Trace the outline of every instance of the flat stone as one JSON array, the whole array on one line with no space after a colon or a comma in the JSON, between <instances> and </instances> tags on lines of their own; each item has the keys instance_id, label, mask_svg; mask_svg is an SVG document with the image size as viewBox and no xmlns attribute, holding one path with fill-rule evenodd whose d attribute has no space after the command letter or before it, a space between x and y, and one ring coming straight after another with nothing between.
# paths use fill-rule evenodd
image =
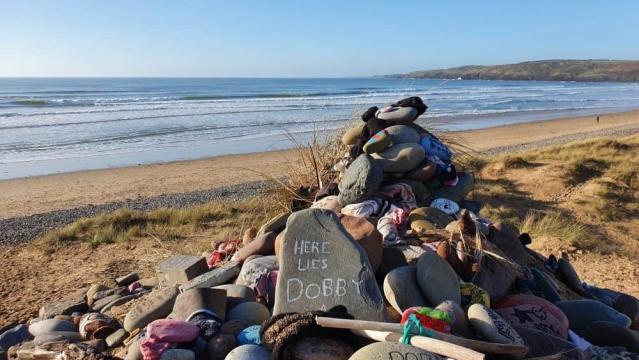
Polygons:
<instances>
[{"instance_id":1,"label":"flat stone","mask_svg":"<svg viewBox=\"0 0 639 360\"><path fill-rule=\"evenodd\" d=\"M204 288L208 287L212 287L224 284L237 277L240 271L241 267L239 262L230 261L219 267L214 269L213 269L199 276L180 286L180 291L184 292L189 289L200 287Z\"/></svg>"},{"instance_id":2,"label":"flat stone","mask_svg":"<svg viewBox=\"0 0 639 360\"><path fill-rule=\"evenodd\" d=\"M269 232L262 234L258 235L254 240L245 245L237 252L233 256L233 260L241 262L245 261L249 256L254 255L270 255L274 254L275 241L277 234L274 232Z\"/></svg>"},{"instance_id":3,"label":"flat stone","mask_svg":"<svg viewBox=\"0 0 639 360\"><path fill-rule=\"evenodd\" d=\"M240 272L236 280L236 284L254 287L257 283L258 278L269 271L278 270L279 266L277 256L273 255L268 256L263 256L244 263Z\"/></svg>"},{"instance_id":4,"label":"flat stone","mask_svg":"<svg viewBox=\"0 0 639 360\"><path fill-rule=\"evenodd\" d=\"M184 349L169 349L162 352L159 359L162 360L195 360L195 354L192 350Z\"/></svg>"},{"instance_id":5,"label":"flat stone","mask_svg":"<svg viewBox=\"0 0 639 360\"><path fill-rule=\"evenodd\" d=\"M447 300L451 300L459 304L461 303L461 296L458 276L449 264L435 253L430 250L421 255L417 262L417 281L424 297L432 307L436 306L442 302Z\"/></svg>"},{"instance_id":6,"label":"flat stone","mask_svg":"<svg viewBox=\"0 0 639 360\"><path fill-rule=\"evenodd\" d=\"M383 238L381 234L372 223L365 218L345 215L340 216L340 221L346 230L357 243L362 246L365 250L374 272L376 272L381 264L383 252Z\"/></svg>"},{"instance_id":7,"label":"flat stone","mask_svg":"<svg viewBox=\"0 0 639 360\"><path fill-rule=\"evenodd\" d=\"M133 294L124 296L117 298L114 300L103 306L100 310L101 313L105 313L114 306L118 306L126 303L132 300L148 294L150 292L145 290L145 291L141 292L137 292Z\"/></svg>"},{"instance_id":8,"label":"flat stone","mask_svg":"<svg viewBox=\"0 0 639 360\"><path fill-rule=\"evenodd\" d=\"M271 352L266 348L262 346L254 345L242 345L234 349L226 356L225 360L271 360Z\"/></svg>"},{"instance_id":9,"label":"flat stone","mask_svg":"<svg viewBox=\"0 0 639 360\"><path fill-rule=\"evenodd\" d=\"M614 347L621 346L632 352L639 354L639 337L637 335L627 328L618 324L604 321L595 321L585 330L580 334L588 341L595 345L605 347Z\"/></svg>"},{"instance_id":10,"label":"flat stone","mask_svg":"<svg viewBox=\"0 0 639 360\"><path fill-rule=\"evenodd\" d=\"M362 132L365 126L365 123L361 122L353 126L348 128L342 136L341 140L344 145L355 145L360 138L361 138Z\"/></svg>"},{"instance_id":11,"label":"flat stone","mask_svg":"<svg viewBox=\"0 0 639 360\"><path fill-rule=\"evenodd\" d=\"M419 144L421 140L419 133L414 129L408 126L404 125L396 125L385 128L390 137L392 142L394 145L408 143L415 143Z\"/></svg>"},{"instance_id":12,"label":"flat stone","mask_svg":"<svg viewBox=\"0 0 639 360\"><path fill-rule=\"evenodd\" d=\"M69 321L56 319L47 319L31 324L29 327L29 332L33 337L37 336L58 331L73 332L79 331L78 330L77 326L73 323Z\"/></svg>"},{"instance_id":13,"label":"flat stone","mask_svg":"<svg viewBox=\"0 0 639 360\"><path fill-rule=\"evenodd\" d=\"M348 360L433 360L442 360L445 358L414 346L393 342L376 342L361 348L352 355Z\"/></svg>"},{"instance_id":14,"label":"flat stone","mask_svg":"<svg viewBox=\"0 0 639 360\"><path fill-rule=\"evenodd\" d=\"M127 349L126 358L124 359L129 360L142 360L143 358L140 347L140 339L138 338L130 343Z\"/></svg>"},{"instance_id":15,"label":"flat stone","mask_svg":"<svg viewBox=\"0 0 639 360\"><path fill-rule=\"evenodd\" d=\"M561 309L567 317L570 323L570 328L576 332L584 330L590 326L590 324L596 321L606 321L616 323L625 327L629 327L631 323L630 319L625 315L598 301L594 300L568 300L556 302L555 305Z\"/></svg>"},{"instance_id":16,"label":"flat stone","mask_svg":"<svg viewBox=\"0 0 639 360\"><path fill-rule=\"evenodd\" d=\"M408 308L415 306L423 307L428 305L422 294L417 283L415 266L404 266L396 268L387 274L383 283L383 288L384 294L390 305L400 314Z\"/></svg>"},{"instance_id":17,"label":"flat stone","mask_svg":"<svg viewBox=\"0 0 639 360\"><path fill-rule=\"evenodd\" d=\"M106 341L106 345L110 348L116 347L120 345L128 336L128 334L125 329L121 328L120 328L108 336L105 341Z\"/></svg>"},{"instance_id":18,"label":"flat stone","mask_svg":"<svg viewBox=\"0 0 639 360\"><path fill-rule=\"evenodd\" d=\"M347 343L338 339L330 338L304 337L293 344L290 349L286 350L288 356L293 360L344 360L349 358L353 353L353 348Z\"/></svg>"},{"instance_id":19,"label":"flat stone","mask_svg":"<svg viewBox=\"0 0 639 360\"><path fill-rule=\"evenodd\" d=\"M579 356L581 352L570 342L564 339L550 335L550 334L530 328L513 326L516 332L520 335L528 349L528 353L526 354L526 358L539 358L547 356L551 356L557 354L561 354L560 359L583 359Z\"/></svg>"},{"instance_id":20,"label":"flat stone","mask_svg":"<svg viewBox=\"0 0 639 360\"><path fill-rule=\"evenodd\" d=\"M381 185L383 180L383 174L382 170L371 157L365 154L361 154L349 165L340 181L338 186L339 190L339 201L342 205L346 205L359 202L364 199L373 195L377 192Z\"/></svg>"},{"instance_id":21,"label":"flat stone","mask_svg":"<svg viewBox=\"0 0 639 360\"><path fill-rule=\"evenodd\" d=\"M159 264L156 270L157 276L159 280L159 285L163 287L181 285L198 276L208 271L208 266L205 259L200 256L174 255Z\"/></svg>"},{"instance_id":22,"label":"flat stone","mask_svg":"<svg viewBox=\"0 0 639 360\"><path fill-rule=\"evenodd\" d=\"M130 273L122 276L115 279L116 284L120 286L127 286L134 282L139 280L140 279L138 273L134 272Z\"/></svg>"},{"instance_id":23,"label":"flat stone","mask_svg":"<svg viewBox=\"0 0 639 360\"><path fill-rule=\"evenodd\" d=\"M503 319L495 312L491 309L479 304L473 304L468 309L467 315L471 324L479 335L484 339L491 342L506 344L513 344L522 345L524 344L523 340L515 330Z\"/></svg>"},{"instance_id":24,"label":"flat stone","mask_svg":"<svg viewBox=\"0 0 639 360\"><path fill-rule=\"evenodd\" d=\"M236 343L235 336L228 334L217 334L210 339L207 344L207 360L224 360L229 353L236 347Z\"/></svg>"},{"instance_id":25,"label":"flat stone","mask_svg":"<svg viewBox=\"0 0 639 360\"><path fill-rule=\"evenodd\" d=\"M127 312L124 321L124 327L129 333L138 328L141 329L153 321L167 316L171 311L179 292L176 287L168 287L166 288L159 288L154 290L143 298L142 301L137 304Z\"/></svg>"},{"instance_id":26,"label":"flat stone","mask_svg":"<svg viewBox=\"0 0 639 360\"><path fill-rule=\"evenodd\" d=\"M226 291L221 289L205 288L193 288L179 294L175 300L171 314L171 318L178 320L187 321L189 316L190 316L197 311L204 310L212 311L214 313L219 317L222 322L224 321L226 312Z\"/></svg>"},{"instance_id":27,"label":"flat stone","mask_svg":"<svg viewBox=\"0 0 639 360\"><path fill-rule=\"evenodd\" d=\"M436 174L437 170L436 164L431 162L425 162L427 163L422 162L418 167L406 173L404 177L405 179L417 181L423 183L431 181ZM423 199L418 200L418 204L425 202Z\"/></svg>"},{"instance_id":28,"label":"flat stone","mask_svg":"<svg viewBox=\"0 0 639 360\"><path fill-rule=\"evenodd\" d=\"M70 315L75 312L85 313L88 309L88 306L86 300L86 294L89 288L83 288L71 293L60 300L47 303L43 305L39 312L39 319L47 319L52 318L57 315Z\"/></svg>"},{"instance_id":29,"label":"flat stone","mask_svg":"<svg viewBox=\"0 0 639 360\"><path fill-rule=\"evenodd\" d=\"M35 345L42 345L47 343L64 341L71 342L78 342L83 340L79 332L71 331L55 331L36 336L33 341Z\"/></svg>"},{"instance_id":30,"label":"flat stone","mask_svg":"<svg viewBox=\"0 0 639 360\"><path fill-rule=\"evenodd\" d=\"M249 301L254 302L256 301L255 293L253 289L249 287L244 285L230 284L226 284L213 287L216 289L221 289L226 291L227 310L229 310L235 306L241 303Z\"/></svg>"},{"instance_id":31,"label":"flat stone","mask_svg":"<svg viewBox=\"0 0 639 360\"><path fill-rule=\"evenodd\" d=\"M339 202L339 197L336 195L329 195L318 200L314 202L311 206L311 208L315 208L331 210L337 213L341 212L342 206Z\"/></svg>"},{"instance_id":32,"label":"flat stone","mask_svg":"<svg viewBox=\"0 0 639 360\"><path fill-rule=\"evenodd\" d=\"M289 212L285 212L277 215L262 225L258 231L256 236L270 232L279 233L284 230L287 221L290 214Z\"/></svg>"},{"instance_id":33,"label":"flat stone","mask_svg":"<svg viewBox=\"0 0 639 360\"><path fill-rule=\"evenodd\" d=\"M0 335L0 351L4 350L7 351L10 347L33 339L33 336L29 333L29 328L25 325L20 324L5 331Z\"/></svg>"},{"instance_id":34,"label":"flat stone","mask_svg":"<svg viewBox=\"0 0 639 360\"><path fill-rule=\"evenodd\" d=\"M334 212L320 209L307 209L294 213L288 220L286 234L282 243L282 250L279 256L280 264L275 299L274 314L320 310L327 310L337 305L344 305L348 312L357 319L377 321L384 321L384 302L365 251L347 232Z\"/></svg>"},{"instance_id":35,"label":"flat stone","mask_svg":"<svg viewBox=\"0 0 639 360\"><path fill-rule=\"evenodd\" d=\"M423 147L419 144L413 143L405 143L392 146L386 150L380 153L374 153L371 156L380 167L384 173L403 173L408 172L418 167L419 164L424 160L425 154Z\"/></svg>"},{"instance_id":36,"label":"flat stone","mask_svg":"<svg viewBox=\"0 0 639 360\"><path fill-rule=\"evenodd\" d=\"M403 107L393 106L389 108L385 108L381 109L376 112L376 117L382 120L390 122L410 122L414 121L417 117L418 112L415 108L411 107Z\"/></svg>"},{"instance_id":37,"label":"flat stone","mask_svg":"<svg viewBox=\"0 0 639 360\"><path fill-rule=\"evenodd\" d=\"M118 294L114 294L99 299L99 300L94 301L91 307L92 311L101 311L101 309L110 303L114 301L123 297L125 296Z\"/></svg>"},{"instance_id":38,"label":"flat stone","mask_svg":"<svg viewBox=\"0 0 639 360\"><path fill-rule=\"evenodd\" d=\"M520 294L506 296L491 306L502 318L514 326L530 328L564 339L568 339L569 320L559 308L546 300L542 298L530 295Z\"/></svg>"},{"instance_id":39,"label":"flat stone","mask_svg":"<svg viewBox=\"0 0 639 360\"><path fill-rule=\"evenodd\" d=\"M142 287L147 288L154 288L158 286L159 286L159 280L157 276L153 277L145 278L138 280L138 281Z\"/></svg>"},{"instance_id":40,"label":"flat stone","mask_svg":"<svg viewBox=\"0 0 639 360\"><path fill-rule=\"evenodd\" d=\"M463 337L471 339L475 338L475 334L473 329L467 319L466 314L459 304L458 304L453 301L447 300L438 305L436 309L444 311L450 315L452 322L451 329L454 334L458 334Z\"/></svg>"},{"instance_id":41,"label":"flat stone","mask_svg":"<svg viewBox=\"0 0 639 360\"><path fill-rule=\"evenodd\" d=\"M88 290L86 294L86 300L88 305L91 307L94 301L94 296L96 293L104 291L110 289L106 286L101 284L93 284Z\"/></svg>"},{"instance_id":42,"label":"flat stone","mask_svg":"<svg viewBox=\"0 0 639 360\"><path fill-rule=\"evenodd\" d=\"M253 325L259 325L269 318L271 315L267 307L259 303L255 302L245 302L237 305L227 313L228 320L241 320L245 322L248 326Z\"/></svg>"}]
</instances>

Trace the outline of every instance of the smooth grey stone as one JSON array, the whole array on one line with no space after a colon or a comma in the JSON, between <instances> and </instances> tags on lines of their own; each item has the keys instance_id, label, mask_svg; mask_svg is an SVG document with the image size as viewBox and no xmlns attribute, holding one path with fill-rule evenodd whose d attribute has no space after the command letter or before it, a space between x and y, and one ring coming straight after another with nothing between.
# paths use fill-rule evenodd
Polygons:
<instances>
[{"instance_id":1,"label":"smooth grey stone","mask_svg":"<svg viewBox=\"0 0 639 360\"><path fill-rule=\"evenodd\" d=\"M395 269L388 273L383 282L383 289L385 297L393 308L400 314L409 307L418 306L423 307L428 305L422 294L417 283L415 266L403 266Z\"/></svg>"},{"instance_id":2,"label":"smooth grey stone","mask_svg":"<svg viewBox=\"0 0 639 360\"><path fill-rule=\"evenodd\" d=\"M462 336L463 337L471 339L475 338L475 334L472 327L468 321L465 311L461 307L461 306L453 301L447 300L438 305L435 309L441 310L447 312L451 316L452 322L451 328L453 332Z\"/></svg>"},{"instance_id":3,"label":"smooth grey stone","mask_svg":"<svg viewBox=\"0 0 639 360\"><path fill-rule=\"evenodd\" d=\"M98 312L107 305L114 301L124 297L124 295L117 294L113 294L102 298L93 302L93 304L91 307L92 310Z\"/></svg>"},{"instance_id":4,"label":"smooth grey stone","mask_svg":"<svg viewBox=\"0 0 639 360\"><path fill-rule=\"evenodd\" d=\"M369 155L361 154L351 163L345 171L343 176L338 185L340 193L338 194L340 204L345 205L359 202L364 199L373 195L379 190L383 180L383 171Z\"/></svg>"},{"instance_id":5,"label":"smooth grey stone","mask_svg":"<svg viewBox=\"0 0 639 360\"><path fill-rule=\"evenodd\" d=\"M348 359L353 353L353 348L347 343L341 340L333 338L304 337L296 342L287 351L290 355L292 359L301 360L312 360L316 359L327 360L339 360Z\"/></svg>"},{"instance_id":6,"label":"smooth grey stone","mask_svg":"<svg viewBox=\"0 0 639 360\"><path fill-rule=\"evenodd\" d=\"M229 310L235 306L241 303L249 301L255 303L256 299L255 293L253 289L249 287L244 285L230 284L225 284L223 285L215 286L214 289L222 289L226 291L227 298L227 310Z\"/></svg>"},{"instance_id":7,"label":"smooth grey stone","mask_svg":"<svg viewBox=\"0 0 639 360\"><path fill-rule=\"evenodd\" d=\"M391 146L391 147L380 153L375 153L371 155L374 160L381 168L384 173L404 173L413 170L424 160L425 156L424 148L419 143L405 143Z\"/></svg>"},{"instance_id":8,"label":"smooth grey stone","mask_svg":"<svg viewBox=\"0 0 639 360\"><path fill-rule=\"evenodd\" d=\"M417 117L417 110L412 107L403 107L393 106L391 111L383 112L381 109L376 112L376 117L382 120L393 122L409 122L414 121Z\"/></svg>"},{"instance_id":9,"label":"smooth grey stone","mask_svg":"<svg viewBox=\"0 0 639 360\"><path fill-rule=\"evenodd\" d=\"M226 308L226 293L223 289L205 288L192 288L178 295L175 301L171 315L171 318L184 321L187 321L190 316L197 311L206 310L214 312L220 319L223 322L225 318Z\"/></svg>"},{"instance_id":10,"label":"smooth grey stone","mask_svg":"<svg viewBox=\"0 0 639 360\"><path fill-rule=\"evenodd\" d=\"M259 325L270 317L271 315L267 307L259 303L255 302L245 302L235 306L234 308L227 312L227 320L242 320L246 322L247 326L255 325Z\"/></svg>"},{"instance_id":11,"label":"smooth grey stone","mask_svg":"<svg viewBox=\"0 0 639 360\"><path fill-rule=\"evenodd\" d=\"M170 349L163 351L159 359L162 360L195 360L196 355L193 351L186 349Z\"/></svg>"},{"instance_id":12,"label":"smooth grey stone","mask_svg":"<svg viewBox=\"0 0 639 360\"><path fill-rule=\"evenodd\" d=\"M428 251L420 256L417 262L417 271L416 275L419 286L425 298L432 307L436 306L444 301L449 300L453 301L459 304L461 303L461 296L458 276L448 263L434 252Z\"/></svg>"},{"instance_id":13,"label":"smooth grey stone","mask_svg":"<svg viewBox=\"0 0 639 360\"><path fill-rule=\"evenodd\" d=\"M481 337L491 342L506 344L512 344L523 345L524 341L514 329L492 309L488 308L481 304L473 304L468 309L468 318L471 324Z\"/></svg>"},{"instance_id":14,"label":"smooth grey stone","mask_svg":"<svg viewBox=\"0 0 639 360\"><path fill-rule=\"evenodd\" d=\"M574 331L578 331L585 330L592 323L596 321L606 321L616 323L625 327L629 327L631 323L630 319L625 315L598 301L594 300L568 300L556 302L555 305L561 309L567 317L570 323L570 328Z\"/></svg>"},{"instance_id":15,"label":"smooth grey stone","mask_svg":"<svg viewBox=\"0 0 639 360\"><path fill-rule=\"evenodd\" d=\"M292 214L289 218L279 254L280 266L275 294L274 314L320 310L326 310L338 305L344 305L349 313L357 319L376 321L384 321L385 305L365 250L356 242L343 226L334 211L319 209L306 209Z\"/></svg>"},{"instance_id":16,"label":"smooth grey stone","mask_svg":"<svg viewBox=\"0 0 639 360\"><path fill-rule=\"evenodd\" d=\"M129 332L131 332L137 328L143 328L151 322L166 316L171 312L176 298L179 292L176 287L154 289L152 292L145 296L145 298L128 311L124 320L124 328Z\"/></svg>"},{"instance_id":17,"label":"smooth grey stone","mask_svg":"<svg viewBox=\"0 0 639 360\"><path fill-rule=\"evenodd\" d=\"M205 259L200 256L174 255L159 264L156 270L160 286L170 286L181 285L198 276L208 271L208 266Z\"/></svg>"},{"instance_id":18,"label":"smooth grey stone","mask_svg":"<svg viewBox=\"0 0 639 360\"><path fill-rule=\"evenodd\" d=\"M245 262L236 280L236 284L255 287L257 283L258 278L269 271L278 270L279 266L277 256L273 255L268 256L264 256Z\"/></svg>"},{"instance_id":19,"label":"smooth grey stone","mask_svg":"<svg viewBox=\"0 0 639 360\"><path fill-rule=\"evenodd\" d=\"M138 338L130 343L127 349L126 358L124 359L129 360L142 360L143 358L140 347L140 339Z\"/></svg>"},{"instance_id":20,"label":"smooth grey stone","mask_svg":"<svg viewBox=\"0 0 639 360\"><path fill-rule=\"evenodd\" d=\"M262 346L254 345L242 345L235 348L226 356L225 360L271 360L271 352L266 348Z\"/></svg>"},{"instance_id":21,"label":"smooth grey stone","mask_svg":"<svg viewBox=\"0 0 639 360\"><path fill-rule=\"evenodd\" d=\"M8 350L10 347L33 339L33 336L30 334L29 329L26 325L21 324L4 331L0 336L0 350Z\"/></svg>"},{"instance_id":22,"label":"smooth grey stone","mask_svg":"<svg viewBox=\"0 0 639 360\"><path fill-rule=\"evenodd\" d=\"M417 347L396 342L376 342L361 348L352 355L348 360L431 360L442 360L445 358Z\"/></svg>"},{"instance_id":23,"label":"smooth grey stone","mask_svg":"<svg viewBox=\"0 0 639 360\"><path fill-rule=\"evenodd\" d=\"M120 328L108 336L105 341L106 341L106 345L111 348L119 346L128 336L128 334L125 329L121 328Z\"/></svg>"},{"instance_id":24,"label":"smooth grey stone","mask_svg":"<svg viewBox=\"0 0 639 360\"><path fill-rule=\"evenodd\" d=\"M473 189L475 182L474 176L470 173L458 173L458 177L459 179L457 185L452 187L444 186L440 186L431 190L431 195L433 199L439 198L443 198L451 200L457 203L462 202L468 193Z\"/></svg>"},{"instance_id":25,"label":"smooth grey stone","mask_svg":"<svg viewBox=\"0 0 639 360\"><path fill-rule=\"evenodd\" d=\"M74 342L78 342L83 340L79 332L71 331L54 331L56 332L51 332L44 334L36 336L33 341L35 345L42 345L46 343L63 341Z\"/></svg>"},{"instance_id":26,"label":"smooth grey stone","mask_svg":"<svg viewBox=\"0 0 639 360\"><path fill-rule=\"evenodd\" d=\"M580 335L593 344L598 346L613 347L621 346L632 352L639 354L639 336L635 333L627 328L618 324L604 321L597 321L590 324L588 328L580 333Z\"/></svg>"},{"instance_id":27,"label":"smooth grey stone","mask_svg":"<svg viewBox=\"0 0 639 360\"><path fill-rule=\"evenodd\" d=\"M404 125L396 125L385 128L390 137L393 145L408 143L415 143L419 144L421 140L419 133L414 129L408 126Z\"/></svg>"},{"instance_id":28,"label":"smooth grey stone","mask_svg":"<svg viewBox=\"0 0 639 360\"><path fill-rule=\"evenodd\" d=\"M70 315L75 312L85 313L88 309L88 306L86 300L86 294L89 288L80 289L70 294L59 300L46 303L42 306L39 312L39 318L44 319L52 318L57 315Z\"/></svg>"},{"instance_id":29,"label":"smooth grey stone","mask_svg":"<svg viewBox=\"0 0 639 360\"><path fill-rule=\"evenodd\" d=\"M74 332L78 331L77 326L73 323L69 321L65 320L53 319L47 319L31 324L29 327L29 333L35 337L41 335L53 332L60 331Z\"/></svg>"},{"instance_id":30,"label":"smooth grey stone","mask_svg":"<svg viewBox=\"0 0 639 360\"><path fill-rule=\"evenodd\" d=\"M234 261L230 261L219 267L214 269L213 269L199 276L180 286L180 291L183 292L192 288L199 288L197 287L206 288L224 284L238 276L241 267L239 263Z\"/></svg>"},{"instance_id":31,"label":"smooth grey stone","mask_svg":"<svg viewBox=\"0 0 639 360\"><path fill-rule=\"evenodd\" d=\"M134 272L125 275L117 278L115 280L116 284L120 286L127 286L134 282L139 280L140 279L138 273Z\"/></svg>"},{"instance_id":32,"label":"smooth grey stone","mask_svg":"<svg viewBox=\"0 0 639 360\"><path fill-rule=\"evenodd\" d=\"M547 356L551 356L557 354L562 354L561 359L582 359L579 357L580 351L571 342L535 329L513 326L513 327L522 338L525 344L529 349L526 358L535 358Z\"/></svg>"},{"instance_id":33,"label":"smooth grey stone","mask_svg":"<svg viewBox=\"0 0 639 360\"><path fill-rule=\"evenodd\" d=\"M148 294L151 291L142 291L129 295L123 296L112 301L101 308L100 311L101 313L105 313L111 308L114 306L118 306L126 303L132 300Z\"/></svg>"}]
</instances>

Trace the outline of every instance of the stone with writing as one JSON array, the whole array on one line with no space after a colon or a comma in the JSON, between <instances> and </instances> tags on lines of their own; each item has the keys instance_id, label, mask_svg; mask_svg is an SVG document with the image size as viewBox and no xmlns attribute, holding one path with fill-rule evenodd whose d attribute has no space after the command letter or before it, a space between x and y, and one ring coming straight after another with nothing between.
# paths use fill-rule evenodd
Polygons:
<instances>
[{"instance_id":1,"label":"stone with writing","mask_svg":"<svg viewBox=\"0 0 639 360\"><path fill-rule=\"evenodd\" d=\"M494 311L481 304L473 304L468 309L467 315L471 324L480 336L487 341L497 343L523 345L524 341L516 331L502 318Z\"/></svg>"},{"instance_id":2,"label":"stone with writing","mask_svg":"<svg viewBox=\"0 0 639 360\"><path fill-rule=\"evenodd\" d=\"M280 267L275 297L274 314L320 310L327 310L338 305L344 305L348 312L357 319L376 321L384 321L384 302L366 253L362 247L356 243L340 222L336 214L330 210L316 209L307 209L292 214L287 223L287 229L279 256Z\"/></svg>"},{"instance_id":3,"label":"stone with writing","mask_svg":"<svg viewBox=\"0 0 639 360\"><path fill-rule=\"evenodd\" d=\"M376 342L361 348L350 357L349 360L439 360L444 358L425 350L418 348L414 346L395 342Z\"/></svg>"}]
</instances>

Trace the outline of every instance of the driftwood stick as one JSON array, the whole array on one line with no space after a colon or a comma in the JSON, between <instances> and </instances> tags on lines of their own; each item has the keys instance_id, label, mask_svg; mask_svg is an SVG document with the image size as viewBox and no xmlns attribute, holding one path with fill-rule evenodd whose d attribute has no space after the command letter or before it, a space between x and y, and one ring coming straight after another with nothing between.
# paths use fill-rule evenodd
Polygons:
<instances>
[{"instance_id":1,"label":"driftwood stick","mask_svg":"<svg viewBox=\"0 0 639 360\"><path fill-rule=\"evenodd\" d=\"M527 347L522 345L506 344L502 344L473 340L433 331L432 338L474 350L482 353L501 354L508 354L522 359L528 351ZM323 327L337 328L353 330L370 330L397 333L402 333L403 329L402 325L395 323L389 323L358 320L339 319L324 317L316 317L317 324Z\"/></svg>"},{"instance_id":2,"label":"driftwood stick","mask_svg":"<svg viewBox=\"0 0 639 360\"><path fill-rule=\"evenodd\" d=\"M416 347L441 355L454 359L461 360L484 360L485 358L484 354L464 347L436 339L415 335L410 338L410 344ZM351 330L356 335L378 341L400 342L401 335L397 333L371 330Z\"/></svg>"}]
</instances>

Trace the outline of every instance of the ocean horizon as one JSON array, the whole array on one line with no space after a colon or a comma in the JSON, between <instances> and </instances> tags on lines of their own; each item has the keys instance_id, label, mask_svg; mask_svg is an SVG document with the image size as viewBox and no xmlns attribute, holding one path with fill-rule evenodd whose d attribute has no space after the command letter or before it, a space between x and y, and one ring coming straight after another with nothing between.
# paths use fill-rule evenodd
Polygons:
<instances>
[{"instance_id":1,"label":"ocean horizon","mask_svg":"<svg viewBox=\"0 0 639 360\"><path fill-rule=\"evenodd\" d=\"M639 108L639 83L455 80L406 79L374 77L351 78L0 78L0 179L6 179L92 169L98 169L282 149L293 147L289 135L305 141L312 133L340 130L371 106L382 106L408 96L421 96L430 108L417 122L426 127L435 126L452 131L484 128L528 121L603 113Z\"/></svg>"}]
</instances>

